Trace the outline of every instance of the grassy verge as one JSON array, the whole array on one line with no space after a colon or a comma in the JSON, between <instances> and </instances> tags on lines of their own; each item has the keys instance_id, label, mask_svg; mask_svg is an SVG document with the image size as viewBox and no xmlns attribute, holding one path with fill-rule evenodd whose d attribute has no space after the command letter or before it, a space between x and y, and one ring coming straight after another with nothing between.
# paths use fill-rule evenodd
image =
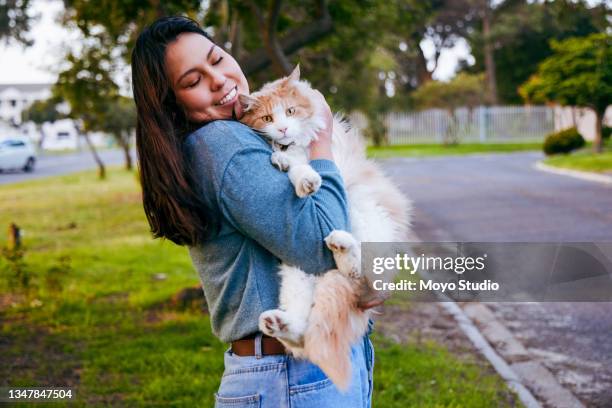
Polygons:
<instances>
[{"instance_id":1,"label":"grassy verge","mask_svg":"<svg viewBox=\"0 0 612 408\"><path fill-rule=\"evenodd\" d=\"M541 150L541 142L531 142L527 143L468 143L448 146L437 144L425 144L401 145L380 147L368 146L368 155L373 158L406 157L440 156L451 155L461 155L477 153L498 153L524 151L537 150Z\"/></svg>"},{"instance_id":2,"label":"grassy verge","mask_svg":"<svg viewBox=\"0 0 612 408\"><path fill-rule=\"evenodd\" d=\"M608 172L612 172L612 147L608 147L602 154L594 154L590 147L567 155L560 155L548 158L544 160L545 164L557 167L583 171L602 173Z\"/></svg>"},{"instance_id":3,"label":"grassy verge","mask_svg":"<svg viewBox=\"0 0 612 408\"><path fill-rule=\"evenodd\" d=\"M223 352L227 346L212 335L208 316L200 310L174 308L167 301L180 289L198 282L185 249L166 242L150 240L141 207L135 175L111 168L107 181L101 182L90 172L0 187L0 224L3 228L13 221L24 230L25 255L20 262L0 258L0 386L70 386L76 389L77 406L119 405L124 406L211 406L223 369ZM507 390L503 382L472 361L458 358L436 343L398 345L379 335L375 335L376 357L374 406L389 407L424 406L507 406ZM25 276L30 277L28 286L18 281ZM7 245L2 235L0 246Z\"/></svg>"}]
</instances>

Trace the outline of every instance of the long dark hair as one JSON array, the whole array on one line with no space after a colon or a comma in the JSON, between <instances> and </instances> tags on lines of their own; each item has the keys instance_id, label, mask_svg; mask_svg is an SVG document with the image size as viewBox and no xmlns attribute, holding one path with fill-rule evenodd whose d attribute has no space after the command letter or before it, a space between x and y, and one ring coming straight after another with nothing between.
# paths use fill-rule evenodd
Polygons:
<instances>
[{"instance_id":1,"label":"long dark hair","mask_svg":"<svg viewBox=\"0 0 612 408\"><path fill-rule=\"evenodd\" d=\"M196 33L211 39L195 21L185 17L174 16L159 19L144 30L137 39L131 58L133 92L137 111L136 140L140 180L143 192L143 204L145 213L154 237L166 238L179 245L193 245L204 240L216 227L216 223L209 210L202 200L198 197L191 182L191 176L182 156L181 147L182 140L195 125L189 123L183 110L178 105L166 73L165 64L165 54L167 46L183 33Z\"/></svg>"}]
</instances>

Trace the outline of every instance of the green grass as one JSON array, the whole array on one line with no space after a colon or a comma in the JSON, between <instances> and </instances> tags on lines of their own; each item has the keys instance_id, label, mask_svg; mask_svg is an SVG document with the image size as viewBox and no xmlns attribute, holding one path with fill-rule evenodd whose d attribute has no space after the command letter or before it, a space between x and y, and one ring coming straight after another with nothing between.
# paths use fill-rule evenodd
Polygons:
<instances>
[{"instance_id":1,"label":"green grass","mask_svg":"<svg viewBox=\"0 0 612 408\"><path fill-rule=\"evenodd\" d=\"M524 143L468 143L448 146L437 144L426 144L400 145L380 147L368 146L368 156L374 158L405 157L421 157L432 156L461 155L479 153L498 153L524 151L541 150L541 142L528 142Z\"/></svg>"},{"instance_id":2,"label":"green grass","mask_svg":"<svg viewBox=\"0 0 612 408\"><path fill-rule=\"evenodd\" d=\"M607 172L612 172L612 148L609 148L600 154L594 154L590 147L567 155L558 155L545 159L544 163L551 166L583 171L596 172L600 173Z\"/></svg>"},{"instance_id":3,"label":"green grass","mask_svg":"<svg viewBox=\"0 0 612 408\"><path fill-rule=\"evenodd\" d=\"M32 277L28 291L19 287L11 277L14 271L6 259L0 257L0 385L23 386L71 386L76 390L77 406L119 405L124 406L211 406L223 369L223 352L227 346L212 335L208 316L197 310L178 310L166 305L171 296L184 287L196 284L198 280L185 249L168 242L151 240L141 208L140 197L135 176L122 170L110 169L107 181L97 181L94 171L0 187L0 225L3 229L12 221L24 230L25 255L21 267ZM396 345L377 333L374 337L376 349L374 406L385 407L428 406L511 406L514 402L503 381L475 361L456 357L437 343ZM163 272L168 278L160 281L152 277ZM0 235L0 246L6 246L5 237Z\"/></svg>"}]
</instances>

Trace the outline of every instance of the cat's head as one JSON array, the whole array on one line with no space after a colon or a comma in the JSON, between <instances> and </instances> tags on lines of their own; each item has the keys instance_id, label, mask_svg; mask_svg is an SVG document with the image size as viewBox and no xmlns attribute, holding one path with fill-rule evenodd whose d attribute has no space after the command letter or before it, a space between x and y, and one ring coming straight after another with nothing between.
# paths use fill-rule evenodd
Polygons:
<instances>
[{"instance_id":1,"label":"cat's head","mask_svg":"<svg viewBox=\"0 0 612 408\"><path fill-rule=\"evenodd\" d=\"M270 139L282 145L288 145L294 143L301 146L307 146L312 140L316 139L316 132L325 125L314 101L314 92L308 82L300 80L299 64L289 76L277 80L264 85L262 89L249 95L239 95L239 100L242 105L244 114L240 121L251 127Z\"/></svg>"}]
</instances>

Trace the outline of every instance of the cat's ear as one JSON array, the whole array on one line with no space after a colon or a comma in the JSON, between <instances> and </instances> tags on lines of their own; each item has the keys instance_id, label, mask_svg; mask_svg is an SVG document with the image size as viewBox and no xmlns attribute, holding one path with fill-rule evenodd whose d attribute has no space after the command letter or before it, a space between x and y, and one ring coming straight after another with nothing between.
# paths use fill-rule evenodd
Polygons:
<instances>
[{"instance_id":1,"label":"cat's ear","mask_svg":"<svg viewBox=\"0 0 612 408\"><path fill-rule=\"evenodd\" d=\"M288 77L289 80L292 81L299 81L300 77L300 68L298 63L292 72Z\"/></svg>"},{"instance_id":2,"label":"cat's ear","mask_svg":"<svg viewBox=\"0 0 612 408\"><path fill-rule=\"evenodd\" d=\"M243 94L239 94L238 98L244 112L246 112L253 108L256 102L256 99L248 95Z\"/></svg>"}]
</instances>

